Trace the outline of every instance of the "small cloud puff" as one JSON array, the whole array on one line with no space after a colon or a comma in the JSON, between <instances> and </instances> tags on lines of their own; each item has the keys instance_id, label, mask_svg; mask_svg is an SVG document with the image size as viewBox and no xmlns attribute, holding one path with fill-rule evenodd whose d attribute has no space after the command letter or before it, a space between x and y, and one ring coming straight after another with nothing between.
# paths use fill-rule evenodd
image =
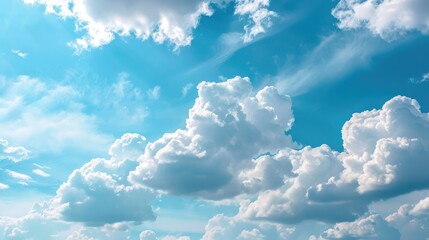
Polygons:
<instances>
[{"instance_id":1,"label":"small cloud puff","mask_svg":"<svg viewBox=\"0 0 429 240\"><path fill-rule=\"evenodd\" d=\"M390 226L388 222L381 217L381 215L373 214L366 217L363 217L353 222L349 222L337 223L334 227L329 229L325 231L320 239L366 239L383 240L387 239L392 240L399 240L401 235L397 230Z\"/></svg>"},{"instance_id":2,"label":"small cloud puff","mask_svg":"<svg viewBox=\"0 0 429 240\"><path fill-rule=\"evenodd\" d=\"M25 59L26 58L28 54L23 52L19 50L14 49L10 51L15 54L21 58Z\"/></svg>"},{"instance_id":3,"label":"small cloud puff","mask_svg":"<svg viewBox=\"0 0 429 240\"><path fill-rule=\"evenodd\" d=\"M30 156L30 151L25 148L20 146L18 147L13 146L9 146L9 142L7 140L1 139L0 140L0 160L9 160L13 162L19 162L23 160L28 159Z\"/></svg>"},{"instance_id":4,"label":"small cloud puff","mask_svg":"<svg viewBox=\"0 0 429 240\"><path fill-rule=\"evenodd\" d=\"M127 176L131 170L135 169L137 163L135 157L139 155L139 149L144 149L145 144L145 138L137 134L126 134L120 139L116 140L110 149L111 159L94 159L87 163L79 169L73 171L66 182L61 185L57 192L55 197L51 200L50 209L55 215L59 215L62 219L73 222L81 222L90 226L101 226L107 224L122 222L134 222L139 223L143 221L152 221L156 219L151 206L152 201L156 198L157 194L148 189L130 184L127 180Z\"/></svg>"}]
</instances>

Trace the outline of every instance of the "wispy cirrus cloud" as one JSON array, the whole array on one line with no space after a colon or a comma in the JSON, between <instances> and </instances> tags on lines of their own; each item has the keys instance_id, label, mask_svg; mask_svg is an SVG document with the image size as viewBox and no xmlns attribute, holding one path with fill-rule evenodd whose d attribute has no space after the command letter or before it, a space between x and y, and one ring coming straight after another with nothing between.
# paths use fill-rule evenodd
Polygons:
<instances>
[{"instance_id":1,"label":"wispy cirrus cloud","mask_svg":"<svg viewBox=\"0 0 429 240\"><path fill-rule=\"evenodd\" d=\"M409 78L409 82L415 84L419 84L424 83L429 81L429 72L424 74L419 78L417 79L413 78Z\"/></svg>"},{"instance_id":2,"label":"wispy cirrus cloud","mask_svg":"<svg viewBox=\"0 0 429 240\"><path fill-rule=\"evenodd\" d=\"M33 172L33 173L39 176L44 177L48 177L51 175L49 174L44 171L40 169L35 169L31 171Z\"/></svg>"}]
</instances>

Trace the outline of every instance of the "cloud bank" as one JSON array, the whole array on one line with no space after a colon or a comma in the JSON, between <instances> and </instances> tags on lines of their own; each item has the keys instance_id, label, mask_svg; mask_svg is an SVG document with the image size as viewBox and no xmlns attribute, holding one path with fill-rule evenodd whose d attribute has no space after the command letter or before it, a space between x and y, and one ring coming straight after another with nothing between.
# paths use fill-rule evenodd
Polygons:
<instances>
[{"instance_id":1,"label":"cloud bank","mask_svg":"<svg viewBox=\"0 0 429 240\"><path fill-rule=\"evenodd\" d=\"M425 170L429 168L429 114L421 112L418 101L399 95L386 102L381 108L354 114L343 126L342 133L344 151L338 152L325 145L317 147L300 147L286 134L294 122L291 99L287 96L279 94L275 87L266 87L258 91L254 90L248 78L236 77L220 83L203 82L198 85L198 96L189 112L185 128L166 134L151 143L139 134L126 134L112 145L109 152L110 159L94 159L72 173L44 208L43 213L51 218L80 223L90 226L102 226L125 223L139 223L156 220L151 203L161 194L186 195L208 200L222 200L227 199L240 204L239 213L233 217L219 215L210 220L206 228L204 239L236 238L241 239L281 239L292 234L296 230L285 226L313 220L333 225L319 237L330 239L354 238L381 239L387 237L397 239L399 231L415 231L396 227L409 218L419 219L420 229L426 229L429 202L426 198L414 206L404 206L384 220L377 214L368 212L368 205L373 202L405 194L416 190L427 189L429 180ZM141 234L145 238L157 238L150 231Z\"/></svg>"}]
</instances>

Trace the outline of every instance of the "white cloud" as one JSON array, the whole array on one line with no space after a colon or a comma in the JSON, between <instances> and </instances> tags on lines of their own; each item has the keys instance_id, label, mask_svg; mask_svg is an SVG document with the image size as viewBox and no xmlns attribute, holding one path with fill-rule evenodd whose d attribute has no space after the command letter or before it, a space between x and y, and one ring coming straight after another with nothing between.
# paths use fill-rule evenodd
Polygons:
<instances>
[{"instance_id":1,"label":"white cloud","mask_svg":"<svg viewBox=\"0 0 429 240\"><path fill-rule=\"evenodd\" d=\"M429 197L424 199L423 199L418 202L410 212L411 214L415 216L424 215L429 215Z\"/></svg>"},{"instance_id":2,"label":"white cloud","mask_svg":"<svg viewBox=\"0 0 429 240\"><path fill-rule=\"evenodd\" d=\"M110 149L111 159L94 159L87 163L79 169L73 171L66 182L61 185L57 191L56 196L51 200L49 208L53 215L70 222L80 222L90 226L101 226L107 224L122 222L134 222L139 223L143 221L155 220L155 216L150 205L157 195L151 190L136 186L131 185L126 178L130 171L136 167L137 163L135 158L129 159L138 149L144 149L145 143L144 138L136 134L126 134L120 139L118 139Z\"/></svg>"},{"instance_id":3,"label":"white cloud","mask_svg":"<svg viewBox=\"0 0 429 240\"><path fill-rule=\"evenodd\" d=\"M397 37L407 32L418 31L424 34L429 33L429 17L427 13L429 10L429 3L425 0L383 0L379 1L373 0L341 0L338 4L332 11L332 14L341 22L337 25L343 29L367 28L374 34L378 35L385 39L389 40Z\"/></svg>"},{"instance_id":4,"label":"white cloud","mask_svg":"<svg viewBox=\"0 0 429 240\"><path fill-rule=\"evenodd\" d=\"M139 160L140 164L137 169L130 174L130 179L135 182L146 186L176 194L186 194L215 199L229 197L241 193L241 184L235 174L241 170L252 164L250 160L260 154L275 151L280 147L289 146L294 146L290 137L286 136L284 132L290 129L294 120L291 108L290 98L279 94L275 88L267 87L254 94L252 92L252 87L248 78L236 77L225 82L219 83L202 82L197 86L199 96L196 100L194 105L189 111L189 116L186 122L186 129L180 129L172 133L167 133L161 138L147 145L144 155Z\"/></svg>"},{"instance_id":5,"label":"white cloud","mask_svg":"<svg viewBox=\"0 0 429 240\"><path fill-rule=\"evenodd\" d=\"M25 59L26 58L28 54L23 52L19 50L14 49L10 51L15 54L21 58Z\"/></svg>"},{"instance_id":6,"label":"white cloud","mask_svg":"<svg viewBox=\"0 0 429 240\"><path fill-rule=\"evenodd\" d=\"M1 94L0 97L0 131L3 137L14 143L25 146L33 150L34 154L47 153L45 152L56 153L69 150L91 153L98 153L105 152L112 140L111 136L105 135L99 132L97 128L97 124L95 116L84 113L84 107L83 100L80 93L71 86L54 83L50 84L37 79L26 76L21 76L16 79L11 80L0 77ZM20 153L22 157L27 157L28 153L21 148L16 148L16 153ZM4 145L4 141L0 144Z\"/></svg>"},{"instance_id":7,"label":"white cloud","mask_svg":"<svg viewBox=\"0 0 429 240\"><path fill-rule=\"evenodd\" d=\"M155 100L159 99L160 95L160 90L161 90L160 86L156 85L158 86L155 86L155 87L148 90L147 93L149 99Z\"/></svg>"},{"instance_id":8,"label":"white cloud","mask_svg":"<svg viewBox=\"0 0 429 240\"><path fill-rule=\"evenodd\" d=\"M268 7L270 3L270 0L236 0L235 14L242 16L248 15L249 19L249 23L244 27L245 33L243 37L245 43L250 42L258 35L267 31L271 27L272 23L272 18L278 17L275 12L268 10Z\"/></svg>"},{"instance_id":9,"label":"white cloud","mask_svg":"<svg viewBox=\"0 0 429 240\"><path fill-rule=\"evenodd\" d=\"M429 115L420 111L420 106L416 100L401 96L397 96L384 104L381 110L373 110L354 114L350 120L344 124L342 131L345 153L341 155L344 169L338 182L334 181L330 184L322 185L317 191L313 191L314 195L323 194L325 189L327 195L332 195L329 189L349 188L350 197L355 195L355 191L361 194L367 195L374 199L387 198L429 187L428 182L429 178L423 170L429 166Z\"/></svg>"},{"instance_id":10,"label":"white cloud","mask_svg":"<svg viewBox=\"0 0 429 240\"><path fill-rule=\"evenodd\" d=\"M245 27L244 41L248 42L258 35L265 32L271 25L271 19L277 15L273 12L267 9L269 5L269 0L188 0L172 1L166 0L150 2L134 0L122 1L105 0L101 1L61 0L54 1L46 0L23 0L28 4L40 4L45 6L47 13L55 14L65 19L70 18L75 19L77 29L85 32L84 36L70 43L71 46L75 48L77 53L92 48L100 47L109 43L117 36L127 36L132 35L139 39L144 40L149 38L158 43L168 42L174 45L175 49L184 46L190 45L193 37L192 32L198 25L201 17L212 15L216 7L220 8L230 2L235 2L235 14L248 17L248 22Z\"/></svg>"},{"instance_id":11,"label":"white cloud","mask_svg":"<svg viewBox=\"0 0 429 240\"><path fill-rule=\"evenodd\" d=\"M268 163L273 165L268 167L269 171L265 176L282 175L281 182L276 184L276 188L266 189L258 194L255 201L246 200L242 201L240 208L239 216L248 219L266 220L276 222L293 224L305 220L315 220L327 222L334 222L339 220L348 221L352 220L357 216L367 211L366 206L352 202L333 201L322 204L316 204L308 198L307 192L311 187L327 181L338 175L342 168L337 152L333 151L326 145L316 148L306 147L301 150L284 149L279 152L276 157L279 161L284 161L283 165L291 164L291 168L280 168L275 166L280 164L274 161ZM280 174L275 172L280 170Z\"/></svg>"},{"instance_id":12,"label":"white cloud","mask_svg":"<svg viewBox=\"0 0 429 240\"><path fill-rule=\"evenodd\" d=\"M374 239L383 240L387 239L392 240L400 240L400 233L386 222L382 217L376 214L373 214L366 217L361 218L353 222L349 222L337 223L333 228L329 229L323 234L324 238L331 239Z\"/></svg>"},{"instance_id":13,"label":"white cloud","mask_svg":"<svg viewBox=\"0 0 429 240\"><path fill-rule=\"evenodd\" d=\"M25 182L32 180L33 179L29 176L25 174L10 170L8 170L8 169L4 171L11 177L18 180Z\"/></svg>"},{"instance_id":14,"label":"white cloud","mask_svg":"<svg viewBox=\"0 0 429 240\"><path fill-rule=\"evenodd\" d=\"M293 223L308 219L320 220L325 222L350 221L366 212L368 204L372 201L386 199L413 191L428 188L429 179L426 170L429 166L429 133L429 114L421 112L419 104L414 99L398 96L385 103L382 109L355 113L351 119L345 123L342 132L345 152L340 153L330 150L328 146L322 146L314 149L307 147L299 151L286 149L280 151L274 156L279 161L289 161L292 165L291 173L283 172L283 185L279 183L279 178L275 181L279 187L266 190L259 194L255 201L243 201L239 215L246 218L288 223ZM280 176L273 169L282 169L278 166L269 168L266 165L265 169L270 169L267 174L253 169L257 184L263 184L264 176ZM278 164L276 161L267 161L268 166ZM288 170L286 166L280 171Z\"/></svg>"},{"instance_id":15,"label":"white cloud","mask_svg":"<svg viewBox=\"0 0 429 240\"><path fill-rule=\"evenodd\" d=\"M7 184L1 183L0 184L0 190L8 189L9 187Z\"/></svg>"},{"instance_id":16,"label":"white cloud","mask_svg":"<svg viewBox=\"0 0 429 240\"><path fill-rule=\"evenodd\" d=\"M5 239L12 239L16 240L21 239L37 239L56 240L62 237L58 237L63 231L67 231L69 227L67 224L49 219L44 216L42 210L41 212L39 208L42 206L36 204L34 209L29 213L23 217L19 218L0 217L0 236Z\"/></svg>"},{"instance_id":17,"label":"white cloud","mask_svg":"<svg viewBox=\"0 0 429 240\"><path fill-rule=\"evenodd\" d=\"M146 231L142 231L139 235L140 240L158 240L157 236L156 238L156 233L154 231L148 230L144 230Z\"/></svg>"},{"instance_id":18,"label":"white cloud","mask_svg":"<svg viewBox=\"0 0 429 240\"><path fill-rule=\"evenodd\" d=\"M49 174L44 171L40 169L35 169L31 171L33 172L33 173L42 177L48 177L51 175Z\"/></svg>"},{"instance_id":19,"label":"white cloud","mask_svg":"<svg viewBox=\"0 0 429 240\"><path fill-rule=\"evenodd\" d=\"M109 150L109 154L113 159L117 159L130 160L134 161L138 159L138 157L144 153L144 148L146 145L146 138L138 134L134 133L126 133L120 138L115 140L115 142L111 146Z\"/></svg>"},{"instance_id":20,"label":"white cloud","mask_svg":"<svg viewBox=\"0 0 429 240\"><path fill-rule=\"evenodd\" d=\"M28 159L30 154L30 151L23 147L21 147L9 146L9 142L7 140L1 139L0 140L0 160L4 160L4 159L13 161L14 162L19 162L23 160Z\"/></svg>"},{"instance_id":21,"label":"white cloud","mask_svg":"<svg viewBox=\"0 0 429 240\"><path fill-rule=\"evenodd\" d=\"M236 77L220 83L201 82L198 86L198 97L190 110L185 129L179 129L172 133L167 133L156 141L147 143L145 138L137 134L126 134L112 145L109 152L111 159L94 159L72 173L50 202L44 213L52 218L94 226L128 222L137 223L156 219L150 204L157 197L156 190L172 194L197 196L206 199L230 199L243 193L247 200L241 201L239 214L234 217L217 216L211 220L206 228L207 240L212 235L227 238L267 238L272 234L290 234L290 229L279 230L278 224L256 222L252 220L294 224L306 220L313 220L325 222L356 221L351 223L339 224L325 233L331 237L360 235L368 237L375 237L366 225L384 226L377 217L365 217L355 220L367 212L370 201L388 198L420 189L428 188L429 179L425 171L429 161L429 114L421 112L418 102L406 97L397 96L385 103L381 109L356 113L344 124L342 133L345 152L332 151L326 144L316 148L306 147L299 150L290 149L297 146L285 132L291 129L294 120L289 97L279 94L275 87L267 87L255 92L248 78ZM424 200L409 211L412 216L427 216L428 201ZM354 226L360 226L361 232L353 232Z\"/></svg>"},{"instance_id":22,"label":"white cloud","mask_svg":"<svg viewBox=\"0 0 429 240\"><path fill-rule=\"evenodd\" d=\"M194 85L191 83L189 83L185 85L182 89L182 95L183 97L187 96L188 93Z\"/></svg>"},{"instance_id":23,"label":"white cloud","mask_svg":"<svg viewBox=\"0 0 429 240\"><path fill-rule=\"evenodd\" d=\"M199 0L173 1L161 1L151 2L131 0L126 2L109 0L99 1L61 0L56 1L44 0L23 0L29 4L42 4L46 6L46 12L56 14L64 18L73 18L77 22L78 29L86 31L86 35L69 44L79 51L85 50L95 47L99 47L109 43L114 39L116 35L124 36L133 35L137 38L144 40L150 38L159 43L170 42L177 47L189 45L192 39L192 30L197 27L201 16L210 16L213 12L208 2Z\"/></svg>"},{"instance_id":24,"label":"white cloud","mask_svg":"<svg viewBox=\"0 0 429 240\"><path fill-rule=\"evenodd\" d=\"M418 237L425 237L429 236L429 197L421 200L415 205L406 204L401 206L397 211L389 215L386 219L390 224L400 230L401 234L401 239L426 239Z\"/></svg>"}]
</instances>

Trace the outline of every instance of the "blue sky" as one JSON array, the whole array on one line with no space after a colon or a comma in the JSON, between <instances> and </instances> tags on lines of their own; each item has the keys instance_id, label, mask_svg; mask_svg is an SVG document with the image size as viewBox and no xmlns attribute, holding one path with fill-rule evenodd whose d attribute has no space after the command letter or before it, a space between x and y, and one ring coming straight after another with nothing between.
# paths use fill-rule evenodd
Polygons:
<instances>
[{"instance_id":1,"label":"blue sky","mask_svg":"<svg viewBox=\"0 0 429 240\"><path fill-rule=\"evenodd\" d=\"M403 1L339 0L332 1L248 0L177 1L5 0L0 2L0 204L0 239L147 239L169 240L206 239L426 239L429 235L429 179L426 173L429 168L429 50L429 4L424 0Z\"/></svg>"}]
</instances>

